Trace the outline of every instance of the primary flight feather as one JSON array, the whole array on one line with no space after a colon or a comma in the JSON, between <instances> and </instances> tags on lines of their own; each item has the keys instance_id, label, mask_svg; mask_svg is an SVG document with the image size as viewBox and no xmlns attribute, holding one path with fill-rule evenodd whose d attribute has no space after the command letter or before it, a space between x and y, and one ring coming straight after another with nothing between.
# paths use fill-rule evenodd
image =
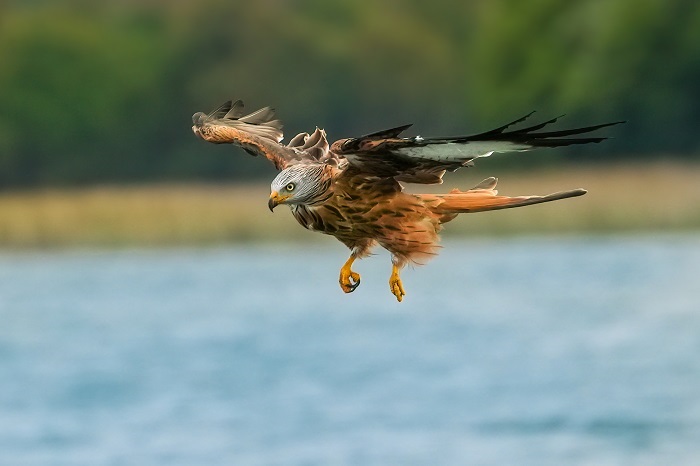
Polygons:
<instances>
[{"instance_id":1,"label":"primary flight feather","mask_svg":"<svg viewBox=\"0 0 700 466\"><path fill-rule=\"evenodd\" d=\"M539 147L553 147L600 142L606 138L586 136L590 132L623 122L615 122L559 131L539 131L559 118L519 129L510 128L527 119L532 113L493 130L470 136L443 138L400 137L410 124L354 138L340 139L329 146L324 130L318 128L311 134L302 132L283 145L282 125L271 108L266 107L247 114L242 101L227 102L209 114L198 112L193 115L193 132L202 139L213 143L237 145L252 155L261 155L271 161L280 172L272 182L269 203L270 211L280 204L289 204L293 216L305 228L334 236L351 250L350 256L340 270L339 284L344 292L350 293L360 285L360 275L350 268L355 260L369 255L373 247L380 245L392 254L392 271L389 282L390 290L400 302L405 294L399 271L408 263L422 264L436 254L441 227L459 214L524 206L583 195L587 191L578 189L541 196L499 196L496 190L497 178L488 178L467 191L453 190L446 194L407 194L399 182L426 184L442 183L443 173L471 165L475 159L488 156L495 152L524 151Z\"/></svg>"}]
</instances>

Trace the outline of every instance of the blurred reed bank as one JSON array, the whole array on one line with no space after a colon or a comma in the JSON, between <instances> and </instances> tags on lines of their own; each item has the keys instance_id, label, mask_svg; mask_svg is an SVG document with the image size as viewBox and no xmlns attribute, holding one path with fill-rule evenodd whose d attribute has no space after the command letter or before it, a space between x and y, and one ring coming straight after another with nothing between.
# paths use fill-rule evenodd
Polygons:
<instances>
[{"instance_id":1,"label":"blurred reed bank","mask_svg":"<svg viewBox=\"0 0 700 466\"><path fill-rule=\"evenodd\" d=\"M240 181L227 184L158 184L135 186L118 185L13 191L0 194L0 247L14 248L174 246L287 241L320 243L326 242L342 249L337 240L302 229L286 208L271 214L267 208L269 185L266 181L254 182ZM510 236L521 234L622 234L695 232L700 226L700 167L667 162L642 165L600 165L570 168L559 166L522 171L492 169L487 158L477 167L448 178L444 185L430 187L420 186L420 191L472 186L487 175L500 175L502 194L543 193L581 186L590 190L586 196L566 202L505 211L464 215L443 231L446 238L469 238L475 235ZM235 153L242 158L249 156Z\"/></svg>"}]
</instances>

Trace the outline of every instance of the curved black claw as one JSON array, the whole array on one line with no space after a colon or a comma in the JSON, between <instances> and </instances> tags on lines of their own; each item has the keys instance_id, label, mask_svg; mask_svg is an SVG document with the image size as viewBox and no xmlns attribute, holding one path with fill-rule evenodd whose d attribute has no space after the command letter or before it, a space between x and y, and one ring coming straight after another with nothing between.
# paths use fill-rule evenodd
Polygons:
<instances>
[{"instance_id":1,"label":"curved black claw","mask_svg":"<svg viewBox=\"0 0 700 466\"><path fill-rule=\"evenodd\" d=\"M352 271L349 266L344 266L341 270L339 279L339 283L342 290L346 293L350 293L354 291L360 284L360 275L357 273Z\"/></svg>"},{"instance_id":2,"label":"curved black claw","mask_svg":"<svg viewBox=\"0 0 700 466\"><path fill-rule=\"evenodd\" d=\"M355 291L355 290L360 284L360 278L358 278L356 282L354 284L350 284L348 293Z\"/></svg>"}]
</instances>

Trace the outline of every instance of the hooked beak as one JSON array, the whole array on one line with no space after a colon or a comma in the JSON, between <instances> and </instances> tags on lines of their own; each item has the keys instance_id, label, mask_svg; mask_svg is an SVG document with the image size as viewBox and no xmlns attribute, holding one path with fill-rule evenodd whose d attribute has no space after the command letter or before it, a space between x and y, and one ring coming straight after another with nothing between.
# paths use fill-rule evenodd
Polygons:
<instances>
[{"instance_id":1,"label":"hooked beak","mask_svg":"<svg viewBox=\"0 0 700 466\"><path fill-rule=\"evenodd\" d=\"M282 196L276 191L272 191L268 202L268 206L271 212L272 212L275 207L280 204L284 202L289 196Z\"/></svg>"}]
</instances>

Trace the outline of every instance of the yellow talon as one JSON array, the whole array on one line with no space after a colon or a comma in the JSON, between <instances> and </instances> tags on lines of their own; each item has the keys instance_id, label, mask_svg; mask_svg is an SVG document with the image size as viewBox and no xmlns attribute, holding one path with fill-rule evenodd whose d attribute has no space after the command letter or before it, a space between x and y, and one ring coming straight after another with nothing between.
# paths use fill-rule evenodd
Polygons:
<instances>
[{"instance_id":1,"label":"yellow talon","mask_svg":"<svg viewBox=\"0 0 700 466\"><path fill-rule=\"evenodd\" d=\"M340 271L339 283L342 290L346 293L350 293L354 291L360 284L360 275L357 273L351 270L351 266L355 259L354 255L350 257L343 266Z\"/></svg>"},{"instance_id":2,"label":"yellow talon","mask_svg":"<svg viewBox=\"0 0 700 466\"><path fill-rule=\"evenodd\" d=\"M403 298L406 294L401 281L399 274L399 270L397 266L393 265L392 273L389 282L390 287L390 291L394 294L399 302L401 302Z\"/></svg>"}]
</instances>

